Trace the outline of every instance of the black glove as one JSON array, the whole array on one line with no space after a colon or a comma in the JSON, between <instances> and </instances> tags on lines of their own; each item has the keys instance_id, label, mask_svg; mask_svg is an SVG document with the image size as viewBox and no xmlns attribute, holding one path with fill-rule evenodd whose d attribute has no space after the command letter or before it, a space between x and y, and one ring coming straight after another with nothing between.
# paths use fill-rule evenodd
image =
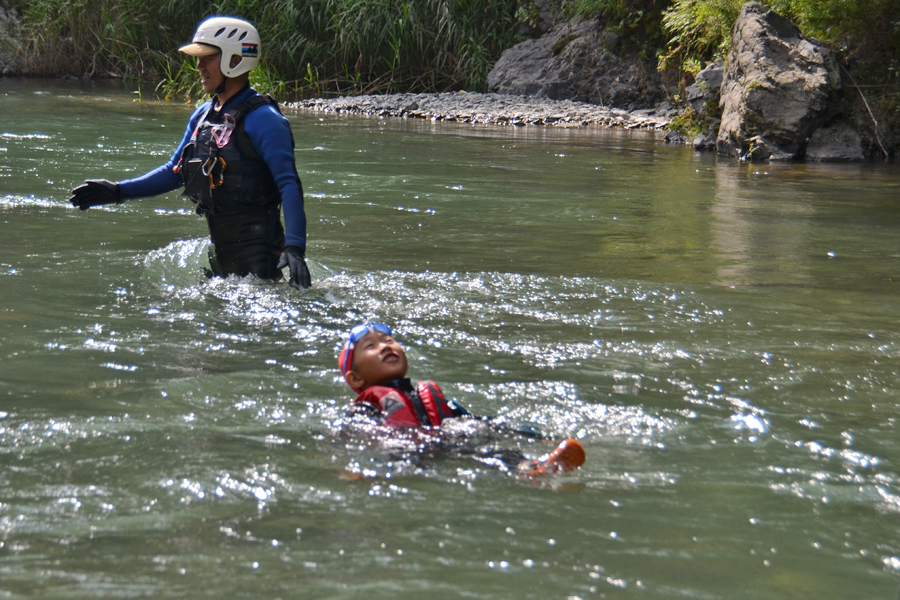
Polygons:
<instances>
[{"instance_id":1,"label":"black glove","mask_svg":"<svg viewBox=\"0 0 900 600\"><path fill-rule=\"evenodd\" d=\"M106 180L86 180L84 184L74 189L70 201L73 205L83 211L93 206L109 204L119 204L123 201L119 184Z\"/></svg>"},{"instance_id":2,"label":"black glove","mask_svg":"<svg viewBox=\"0 0 900 600\"><path fill-rule=\"evenodd\" d=\"M305 289L311 287L312 284L309 270L305 261L305 249L297 246L285 246L285 247L276 268L281 269L288 265L290 273L289 284L293 287L299 289Z\"/></svg>"}]
</instances>

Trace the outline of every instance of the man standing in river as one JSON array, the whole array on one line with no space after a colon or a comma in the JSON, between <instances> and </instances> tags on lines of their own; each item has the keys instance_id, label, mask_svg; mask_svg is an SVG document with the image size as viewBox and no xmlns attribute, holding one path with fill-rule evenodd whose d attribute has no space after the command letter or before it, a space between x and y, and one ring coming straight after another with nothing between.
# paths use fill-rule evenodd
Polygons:
<instances>
[{"instance_id":1,"label":"man standing in river","mask_svg":"<svg viewBox=\"0 0 900 600\"><path fill-rule=\"evenodd\" d=\"M184 194L197 204L197 213L206 217L212 243L209 256L212 273L219 276L252 274L265 279L278 280L282 278L281 268L290 267L290 285L299 288L310 288L311 278L305 261L306 223L302 187L296 168L293 136L288 122L272 99L259 94L249 86L249 72L258 64L261 44L259 34L253 25L241 19L217 16L203 21L198 27L191 43L179 48L181 52L197 58L197 68L203 90L213 96L192 114L183 138L171 159L163 165L138 178L116 182L105 180L88 180L72 192L71 203L80 209L166 193L184 185ZM284 226L280 220L283 206Z\"/></svg>"}]
</instances>

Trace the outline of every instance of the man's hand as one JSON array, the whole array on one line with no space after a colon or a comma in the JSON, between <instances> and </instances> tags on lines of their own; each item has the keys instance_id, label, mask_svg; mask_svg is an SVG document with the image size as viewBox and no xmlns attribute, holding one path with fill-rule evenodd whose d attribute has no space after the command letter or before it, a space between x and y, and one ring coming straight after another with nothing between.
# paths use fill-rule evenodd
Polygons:
<instances>
[{"instance_id":1,"label":"man's hand","mask_svg":"<svg viewBox=\"0 0 900 600\"><path fill-rule=\"evenodd\" d=\"M278 270L288 266L290 273L289 284L293 287L299 289L306 289L312 286L310 273L305 260L305 249L297 246L285 246L284 250L277 265Z\"/></svg>"},{"instance_id":2,"label":"man's hand","mask_svg":"<svg viewBox=\"0 0 900 600\"><path fill-rule=\"evenodd\" d=\"M74 189L70 201L73 205L83 211L93 206L109 204L119 204L123 201L119 184L106 180L86 180L84 184Z\"/></svg>"}]
</instances>

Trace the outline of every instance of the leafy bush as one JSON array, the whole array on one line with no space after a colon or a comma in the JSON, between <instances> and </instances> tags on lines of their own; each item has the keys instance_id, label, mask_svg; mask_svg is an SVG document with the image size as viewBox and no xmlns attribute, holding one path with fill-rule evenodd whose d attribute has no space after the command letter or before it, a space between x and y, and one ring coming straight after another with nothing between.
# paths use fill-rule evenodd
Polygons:
<instances>
[{"instance_id":1,"label":"leafy bush","mask_svg":"<svg viewBox=\"0 0 900 600\"><path fill-rule=\"evenodd\" d=\"M605 27L622 35L622 52L652 53L665 42L662 20L663 11L669 6L669 0L560 0L563 12L573 16L598 17Z\"/></svg>"},{"instance_id":2,"label":"leafy bush","mask_svg":"<svg viewBox=\"0 0 900 600\"><path fill-rule=\"evenodd\" d=\"M675 36L669 42L669 56L682 55L688 57L699 57L724 56L730 46L732 27L743 3L743 0L675 0L670 8L664 14L663 19L664 27Z\"/></svg>"},{"instance_id":3,"label":"leafy bush","mask_svg":"<svg viewBox=\"0 0 900 600\"><path fill-rule=\"evenodd\" d=\"M794 22L803 34L831 44L847 59L864 57L880 62L900 59L900 0L771 0L765 3L778 13ZM675 0L665 12L663 20L666 27L673 35L669 45L686 50L687 54L709 58L717 55L722 58L730 47L732 26L745 0Z\"/></svg>"}]
</instances>

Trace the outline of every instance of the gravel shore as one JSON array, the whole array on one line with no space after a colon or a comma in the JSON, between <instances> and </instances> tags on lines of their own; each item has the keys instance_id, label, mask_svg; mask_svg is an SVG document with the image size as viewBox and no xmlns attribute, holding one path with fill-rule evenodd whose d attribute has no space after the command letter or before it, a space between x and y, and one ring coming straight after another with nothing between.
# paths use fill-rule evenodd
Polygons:
<instances>
[{"instance_id":1,"label":"gravel shore","mask_svg":"<svg viewBox=\"0 0 900 600\"><path fill-rule=\"evenodd\" d=\"M286 108L334 113L426 119L441 121L498 125L540 125L562 127L596 126L610 128L664 130L678 110L664 103L654 109L630 111L567 100L559 100L489 93L450 92L446 93L370 95L329 99L312 99L286 104Z\"/></svg>"}]
</instances>

